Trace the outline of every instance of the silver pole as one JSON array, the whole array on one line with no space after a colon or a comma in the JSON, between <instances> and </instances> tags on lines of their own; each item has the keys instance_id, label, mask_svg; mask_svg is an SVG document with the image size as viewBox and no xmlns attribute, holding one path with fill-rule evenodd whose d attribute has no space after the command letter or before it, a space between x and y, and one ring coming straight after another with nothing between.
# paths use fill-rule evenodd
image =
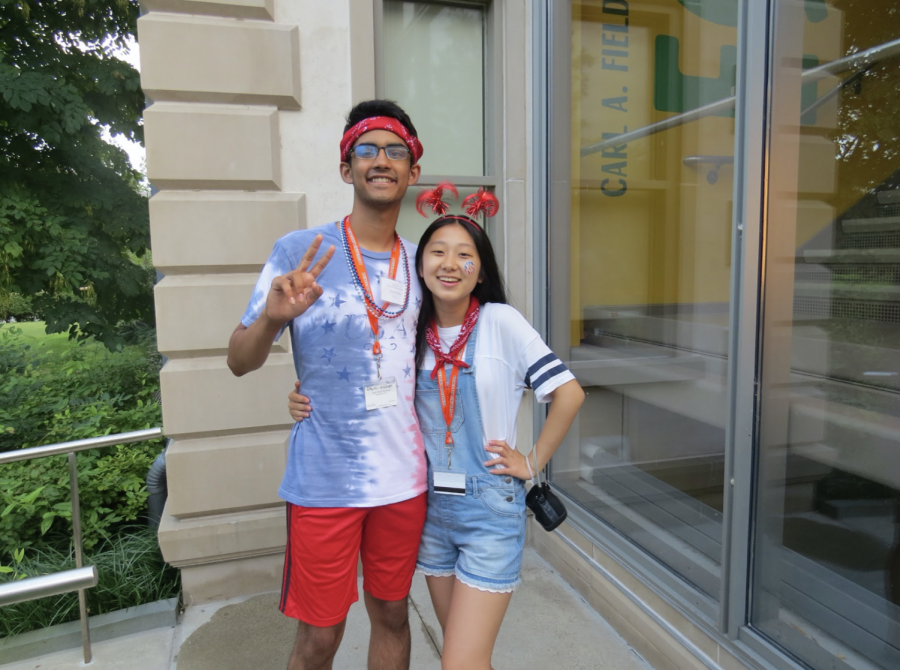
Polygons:
<instances>
[{"instance_id":1,"label":"silver pole","mask_svg":"<svg viewBox=\"0 0 900 670\"><path fill-rule=\"evenodd\" d=\"M72 521L74 545L76 568L81 569L83 565L82 544L82 531L80 513L80 505L77 472L76 452L69 452L68 459L72 509ZM84 664L90 663L92 659L88 613L87 612L85 588L78 589L79 609L83 646Z\"/></svg>"}]
</instances>

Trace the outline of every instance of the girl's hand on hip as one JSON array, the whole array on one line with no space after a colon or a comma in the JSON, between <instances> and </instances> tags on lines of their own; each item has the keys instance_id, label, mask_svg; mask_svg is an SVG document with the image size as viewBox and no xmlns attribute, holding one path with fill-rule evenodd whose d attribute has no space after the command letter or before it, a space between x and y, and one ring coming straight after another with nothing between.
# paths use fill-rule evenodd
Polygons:
<instances>
[{"instance_id":1,"label":"girl's hand on hip","mask_svg":"<svg viewBox=\"0 0 900 670\"><path fill-rule=\"evenodd\" d=\"M500 475L510 475L523 480L527 480L531 479L525 459L525 455L510 446L503 440L491 440L485 448L488 451L498 455L492 460L485 461L484 465L492 468L489 473Z\"/></svg>"},{"instance_id":2,"label":"girl's hand on hip","mask_svg":"<svg viewBox=\"0 0 900 670\"><path fill-rule=\"evenodd\" d=\"M295 422L300 422L304 419L309 417L309 414L312 410L309 398L300 394L300 382L297 381L292 392L288 396L289 401L288 406L288 411Z\"/></svg>"}]
</instances>

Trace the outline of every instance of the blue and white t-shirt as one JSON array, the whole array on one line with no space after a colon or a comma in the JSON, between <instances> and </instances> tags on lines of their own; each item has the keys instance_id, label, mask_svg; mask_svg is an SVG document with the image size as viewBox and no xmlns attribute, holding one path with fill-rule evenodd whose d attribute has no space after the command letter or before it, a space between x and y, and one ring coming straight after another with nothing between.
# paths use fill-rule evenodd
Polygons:
<instances>
[{"instance_id":1,"label":"blue and white t-shirt","mask_svg":"<svg viewBox=\"0 0 900 670\"><path fill-rule=\"evenodd\" d=\"M416 246L403 240L409 263L410 291L409 305L404 314L396 319L381 319L382 378L394 377L398 384L398 406L366 411L363 386L378 377L372 349L374 338L363 301L353 284L337 226L332 223L312 229L292 232L278 240L260 276L249 305L241 321L248 328L261 314L273 279L296 268L302 256L317 234L323 235L319 256L333 244L336 248L335 255L316 280L325 292L308 311L290 323L294 362L302 393L312 398L313 412L292 429L286 470L278 495L294 504L311 507L366 507L395 503L414 497L426 491L426 460L423 442L414 407L416 323L421 305L421 289L414 269ZM376 300L380 297L380 277L387 276L391 252L376 253L362 249L366 269ZM406 282L402 260L397 272L397 281Z\"/></svg>"}]
</instances>

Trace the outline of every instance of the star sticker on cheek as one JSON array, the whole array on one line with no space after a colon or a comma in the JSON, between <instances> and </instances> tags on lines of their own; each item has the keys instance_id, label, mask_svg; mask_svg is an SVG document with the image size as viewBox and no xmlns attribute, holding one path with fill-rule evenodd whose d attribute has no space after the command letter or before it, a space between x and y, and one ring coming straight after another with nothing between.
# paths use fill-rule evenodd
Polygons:
<instances>
[{"instance_id":1,"label":"star sticker on cheek","mask_svg":"<svg viewBox=\"0 0 900 670\"><path fill-rule=\"evenodd\" d=\"M336 322L327 322L321 325L327 335L329 333L334 333L335 328L337 324Z\"/></svg>"},{"instance_id":2,"label":"star sticker on cheek","mask_svg":"<svg viewBox=\"0 0 900 670\"><path fill-rule=\"evenodd\" d=\"M348 382L350 381L350 372L348 371L346 366L345 365L343 371L337 372L338 377L341 379Z\"/></svg>"}]
</instances>

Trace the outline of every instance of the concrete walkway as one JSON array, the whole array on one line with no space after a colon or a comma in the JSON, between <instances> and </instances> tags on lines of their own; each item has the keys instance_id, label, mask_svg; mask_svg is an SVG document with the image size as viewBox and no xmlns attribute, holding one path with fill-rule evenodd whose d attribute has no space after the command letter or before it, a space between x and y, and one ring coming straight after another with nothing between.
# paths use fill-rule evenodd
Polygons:
<instances>
[{"instance_id":1,"label":"concrete walkway","mask_svg":"<svg viewBox=\"0 0 900 670\"><path fill-rule=\"evenodd\" d=\"M188 608L175 628L157 629L94 644L94 662L85 667L78 648L37 658L0 666L4 670L58 670L89 667L98 670L283 670L290 652L296 625L277 611L277 594L271 593ZM522 586L515 592L495 649L493 663L496 670L520 670L536 668L555 668L567 670L652 670L579 595L564 582L556 572L531 549L526 549ZM441 635L422 576L415 576L409 607L412 632L412 670L440 670ZM344 638L334 665L334 670L363 670L366 666L369 627L364 607L359 602L351 608Z\"/></svg>"}]
</instances>

